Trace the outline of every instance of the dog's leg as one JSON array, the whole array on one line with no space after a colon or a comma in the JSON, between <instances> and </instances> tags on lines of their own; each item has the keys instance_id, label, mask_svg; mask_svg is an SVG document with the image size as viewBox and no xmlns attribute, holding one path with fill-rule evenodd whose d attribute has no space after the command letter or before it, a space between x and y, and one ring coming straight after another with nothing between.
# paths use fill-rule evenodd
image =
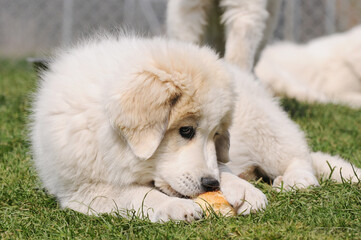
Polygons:
<instances>
[{"instance_id":1,"label":"dog's leg","mask_svg":"<svg viewBox=\"0 0 361 240\"><path fill-rule=\"evenodd\" d=\"M62 207L66 207L87 214L117 213L125 217L132 217L132 211L138 216L142 218L149 218L152 222L167 221L171 219L176 220L182 220L191 221L202 218L202 209L190 199L184 199L168 196L161 192L153 188L144 186L135 185L119 188L106 184L90 184L88 185L84 185L77 191L69 194L70 197L61 198L60 201Z\"/></svg>"},{"instance_id":2,"label":"dog's leg","mask_svg":"<svg viewBox=\"0 0 361 240\"><path fill-rule=\"evenodd\" d=\"M236 114L231 131L231 144L230 153L231 161L229 165L232 170L243 169L238 167L244 165L244 160L248 158L263 173L271 179L275 179L274 184L276 188L283 186L284 189L289 190L293 187L302 188L319 184L314 174L307 144L301 131L296 124L292 122L276 103L270 100L257 106L257 101L244 102L248 106L241 107L236 109ZM243 172L235 172L238 175ZM244 115L240 112L244 110Z\"/></svg>"},{"instance_id":3,"label":"dog's leg","mask_svg":"<svg viewBox=\"0 0 361 240\"><path fill-rule=\"evenodd\" d=\"M279 105L263 87L259 82L255 81L253 76L233 68L238 95L233 120L233 124L230 130L231 137L230 152L230 160L229 166L236 175L241 174L241 172L236 172L243 169L239 167L251 164L255 165L266 175L271 179L275 179L274 186L279 187L283 184L284 189L290 189L295 186L301 188L319 184L314 174L309 150L303 133L299 128L287 115Z\"/></svg>"},{"instance_id":4,"label":"dog's leg","mask_svg":"<svg viewBox=\"0 0 361 240\"><path fill-rule=\"evenodd\" d=\"M254 66L255 65L256 65L264 48L271 39L272 41L274 34L274 30L275 30L278 23L280 14L279 13L281 9L282 1L283 0L267 0L267 10L269 14L269 16L266 22L266 26L264 31L262 40L259 45L255 54Z\"/></svg>"},{"instance_id":5,"label":"dog's leg","mask_svg":"<svg viewBox=\"0 0 361 240\"><path fill-rule=\"evenodd\" d=\"M361 108L361 92L348 92L346 93L333 94L335 95L333 96L334 102L349 106L350 107L358 109Z\"/></svg>"},{"instance_id":6,"label":"dog's leg","mask_svg":"<svg viewBox=\"0 0 361 240\"><path fill-rule=\"evenodd\" d=\"M195 43L200 43L201 40L204 33L204 29L207 22L207 12L209 8L214 2L210 0L169 0L167 8L167 35L172 38Z\"/></svg>"},{"instance_id":7,"label":"dog's leg","mask_svg":"<svg viewBox=\"0 0 361 240\"><path fill-rule=\"evenodd\" d=\"M278 191L284 190L289 191L289 190L306 188L312 186L319 186L319 184L309 160L306 160L307 156L303 157L305 158L299 159L292 159L287 162L287 168L284 173L276 177L273 182L273 187Z\"/></svg>"},{"instance_id":8,"label":"dog's leg","mask_svg":"<svg viewBox=\"0 0 361 240\"><path fill-rule=\"evenodd\" d=\"M336 182L349 181L356 183L361 180L361 169L354 166L350 163L338 156L332 156L328 154L320 152L311 153L312 161L316 174L320 178L328 178L338 181Z\"/></svg>"},{"instance_id":9,"label":"dog's leg","mask_svg":"<svg viewBox=\"0 0 361 240\"><path fill-rule=\"evenodd\" d=\"M222 21L225 25L226 29L226 36L225 59L230 62L235 64L239 67L248 71L252 70L256 51L262 39L266 20L268 16L266 8L266 0L251 0L253 1L245 0L222 0L220 5L226 9L222 17Z\"/></svg>"},{"instance_id":10,"label":"dog's leg","mask_svg":"<svg viewBox=\"0 0 361 240\"><path fill-rule=\"evenodd\" d=\"M267 204L267 199L265 195L258 189L250 183L245 180L238 177L231 172L228 167L222 164L219 164L220 174L220 188L223 194L229 203L237 210L237 214L241 214L245 215L250 213L261 210L265 208Z\"/></svg>"}]
</instances>

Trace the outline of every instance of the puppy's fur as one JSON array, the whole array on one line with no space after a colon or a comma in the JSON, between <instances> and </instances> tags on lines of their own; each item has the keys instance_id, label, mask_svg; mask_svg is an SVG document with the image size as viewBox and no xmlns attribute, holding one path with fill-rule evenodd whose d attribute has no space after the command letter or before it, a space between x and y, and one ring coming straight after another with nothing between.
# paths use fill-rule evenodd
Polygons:
<instances>
[{"instance_id":1,"label":"puppy's fur","mask_svg":"<svg viewBox=\"0 0 361 240\"><path fill-rule=\"evenodd\" d=\"M353 182L358 182L361 176L361 169L353 167L343 159L320 152L314 153L309 150L303 133L299 128L287 115L272 96L253 75L242 71L235 66L230 68L234 77L236 92L238 96L236 102L233 123L230 129L231 140L230 149L230 161L228 165L235 174L248 179L253 179L259 175L266 176L273 180L273 184L278 191L281 187L286 190L290 190L294 188L304 188L310 186L318 186L317 178L324 177L328 177L331 173L330 165L334 170L331 178L341 183L342 177L349 179Z\"/></svg>"},{"instance_id":2,"label":"puppy's fur","mask_svg":"<svg viewBox=\"0 0 361 240\"><path fill-rule=\"evenodd\" d=\"M286 42L281 42L267 47L263 53L261 58L255 69L255 71L259 78L277 94L292 97L302 101L315 102L319 102L323 103L327 102L344 104L356 108L361 108L361 25L344 33L340 33L316 39L304 45L300 45Z\"/></svg>"},{"instance_id":3,"label":"puppy's fur","mask_svg":"<svg viewBox=\"0 0 361 240\"><path fill-rule=\"evenodd\" d=\"M179 197L194 197L205 191L201 183L201 178L209 177L220 181L220 187L228 201L237 208L239 213L247 214L253 209L265 208L267 201L263 193L244 180L230 173L224 165L228 160L229 137L228 133L234 103L233 78L228 66L212 51L206 47L200 48L191 44L165 40L160 38L148 39L122 36L118 38L108 37L83 43L58 55L50 65L50 69L42 74L39 88L36 94L33 108L31 136L35 164L44 185L50 193L56 196L62 207L67 207L88 214L108 213L116 211L125 216L127 210L136 210L141 217L148 217L153 221L165 221L170 219L191 221L201 217L201 208L191 200ZM196 134L191 138L186 138L180 134L181 127L192 127Z\"/></svg>"}]
</instances>

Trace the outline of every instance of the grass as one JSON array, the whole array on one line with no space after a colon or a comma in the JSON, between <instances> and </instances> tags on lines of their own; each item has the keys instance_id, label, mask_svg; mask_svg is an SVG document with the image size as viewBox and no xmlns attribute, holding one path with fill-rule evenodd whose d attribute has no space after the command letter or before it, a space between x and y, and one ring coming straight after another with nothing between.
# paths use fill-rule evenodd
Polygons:
<instances>
[{"instance_id":1,"label":"grass","mask_svg":"<svg viewBox=\"0 0 361 240\"><path fill-rule=\"evenodd\" d=\"M26 125L30 102L29 95L35 88L36 74L26 62L22 61L15 62L0 60L0 195L0 239L56 239L60 238L73 239L233 239L361 239L361 184L336 184L328 180L322 181L320 188L284 193L277 193L264 183L256 183L268 197L269 205L265 211L247 216L240 216L233 218L213 218L201 220L190 224L170 222L163 224L155 224L137 219L127 220L122 218L106 215L99 217L91 217L69 210L60 209L55 199L43 190L32 167L29 145L26 139ZM361 111L333 105L309 105L289 99L282 99L282 104L289 114L301 127L306 133L310 145L313 150L320 150L340 155L348 159L357 166L361 167Z\"/></svg>"}]
</instances>

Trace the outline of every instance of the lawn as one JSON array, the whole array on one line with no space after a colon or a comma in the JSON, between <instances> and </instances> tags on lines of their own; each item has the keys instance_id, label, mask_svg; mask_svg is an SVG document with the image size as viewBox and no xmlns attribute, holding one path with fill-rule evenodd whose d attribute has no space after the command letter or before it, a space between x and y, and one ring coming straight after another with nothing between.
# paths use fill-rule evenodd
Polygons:
<instances>
[{"instance_id":1,"label":"lawn","mask_svg":"<svg viewBox=\"0 0 361 240\"><path fill-rule=\"evenodd\" d=\"M32 166L32 160L27 139L27 117L29 113L30 95L36 84L36 74L25 61L10 61L0 60L0 184L0 239L51 239L55 238L84 239L242 239L361 239L361 183L351 185L350 183L336 184L328 180L323 180L319 188L283 193L274 192L268 184L261 182L254 183L268 196L269 204L265 211L247 216L240 216L233 218L221 218L213 217L188 224L171 222L163 224L155 224L137 219L128 220L118 217L106 215L99 217L86 216L71 210L60 209L55 199L42 188ZM297 122L306 133L310 147L314 150L321 150L347 158L357 166L361 168L361 110L353 110L346 107L331 105L311 105L284 98L282 104L291 117Z\"/></svg>"}]
</instances>

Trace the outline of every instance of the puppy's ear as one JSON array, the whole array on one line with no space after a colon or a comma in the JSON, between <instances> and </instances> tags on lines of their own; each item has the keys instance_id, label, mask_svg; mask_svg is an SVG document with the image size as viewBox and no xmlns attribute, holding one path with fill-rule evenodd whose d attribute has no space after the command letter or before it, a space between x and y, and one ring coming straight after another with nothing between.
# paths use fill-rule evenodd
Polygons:
<instances>
[{"instance_id":1,"label":"puppy's ear","mask_svg":"<svg viewBox=\"0 0 361 240\"><path fill-rule=\"evenodd\" d=\"M230 140L230 136L228 131L226 131L216 137L215 142L216 151L217 159L218 162L226 163L229 162L229 156Z\"/></svg>"},{"instance_id":2,"label":"puppy's ear","mask_svg":"<svg viewBox=\"0 0 361 240\"><path fill-rule=\"evenodd\" d=\"M170 75L164 72L148 71L144 71L135 75L135 77L120 89L114 89L106 104L106 111L112 125L120 134L126 140L132 151L136 156L142 159L148 159L154 154L164 136L167 127L171 109L181 95L180 89L175 86Z\"/></svg>"}]
</instances>

